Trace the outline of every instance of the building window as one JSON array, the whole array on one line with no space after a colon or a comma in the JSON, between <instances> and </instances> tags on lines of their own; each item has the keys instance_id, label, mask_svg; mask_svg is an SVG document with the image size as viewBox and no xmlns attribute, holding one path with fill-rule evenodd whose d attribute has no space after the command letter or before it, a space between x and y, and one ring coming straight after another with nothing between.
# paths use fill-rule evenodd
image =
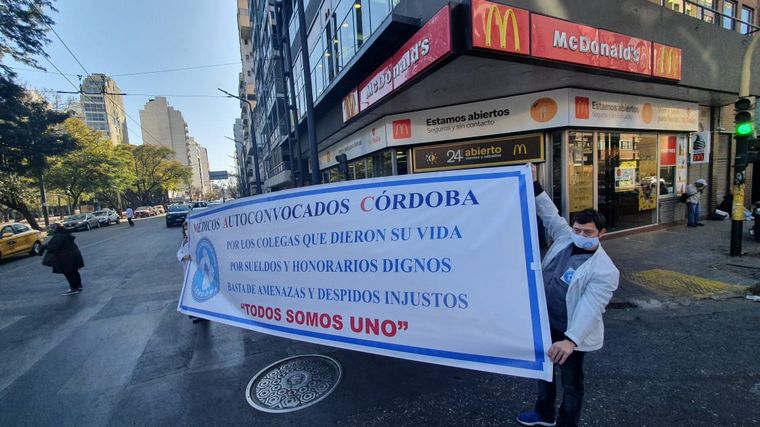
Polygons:
<instances>
[{"instance_id":1,"label":"building window","mask_svg":"<svg viewBox=\"0 0 760 427\"><path fill-rule=\"evenodd\" d=\"M723 27L727 29L734 30L735 26L734 19L736 11L736 2L729 0L725 0L723 4Z\"/></svg>"},{"instance_id":2,"label":"building window","mask_svg":"<svg viewBox=\"0 0 760 427\"><path fill-rule=\"evenodd\" d=\"M739 25L739 32L742 34L748 34L750 31L750 25L754 23L754 10L746 6L742 6L741 15L741 21L742 21Z\"/></svg>"}]
</instances>

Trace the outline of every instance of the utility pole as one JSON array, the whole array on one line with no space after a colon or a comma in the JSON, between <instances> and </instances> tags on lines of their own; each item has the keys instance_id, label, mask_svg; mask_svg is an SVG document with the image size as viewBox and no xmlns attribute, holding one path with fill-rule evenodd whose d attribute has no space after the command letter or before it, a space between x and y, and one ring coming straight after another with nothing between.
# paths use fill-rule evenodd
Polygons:
<instances>
[{"instance_id":1,"label":"utility pole","mask_svg":"<svg viewBox=\"0 0 760 427\"><path fill-rule=\"evenodd\" d=\"M219 91L225 94L229 97L235 98L239 100L247 103L249 112L250 128L249 132L250 132L252 143L252 147L254 154L254 168L256 184L256 194L262 194L261 184L260 179L259 164L258 153L258 145L255 139L253 131L254 127L253 123L254 115L252 103L248 100L232 94L220 88L218 88Z\"/></svg>"}]
</instances>

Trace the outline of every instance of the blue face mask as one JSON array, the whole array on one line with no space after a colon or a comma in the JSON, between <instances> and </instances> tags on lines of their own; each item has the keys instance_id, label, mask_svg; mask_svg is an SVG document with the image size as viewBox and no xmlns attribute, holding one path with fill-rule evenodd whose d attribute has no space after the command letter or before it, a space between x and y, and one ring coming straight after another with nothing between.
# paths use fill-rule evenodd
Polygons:
<instances>
[{"instance_id":1,"label":"blue face mask","mask_svg":"<svg viewBox=\"0 0 760 427\"><path fill-rule=\"evenodd\" d=\"M586 237L574 233L573 232L571 236L574 244L579 248L587 250L590 250L596 247L599 243L599 237Z\"/></svg>"}]
</instances>

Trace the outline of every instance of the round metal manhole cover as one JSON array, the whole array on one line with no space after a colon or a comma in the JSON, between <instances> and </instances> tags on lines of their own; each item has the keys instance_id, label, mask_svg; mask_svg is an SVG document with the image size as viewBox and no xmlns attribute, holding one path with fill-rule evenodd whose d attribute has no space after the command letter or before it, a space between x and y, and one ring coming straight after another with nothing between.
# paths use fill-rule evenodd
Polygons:
<instances>
[{"instance_id":1,"label":"round metal manhole cover","mask_svg":"<svg viewBox=\"0 0 760 427\"><path fill-rule=\"evenodd\" d=\"M272 413L284 413L291 412L305 408L319 402L335 390L342 377L342 370L338 362L330 357L315 354L290 357L274 363L265 368L255 375L249 383L246 390L246 400L255 408L261 411Z\"/></svg>"}]
</instances>

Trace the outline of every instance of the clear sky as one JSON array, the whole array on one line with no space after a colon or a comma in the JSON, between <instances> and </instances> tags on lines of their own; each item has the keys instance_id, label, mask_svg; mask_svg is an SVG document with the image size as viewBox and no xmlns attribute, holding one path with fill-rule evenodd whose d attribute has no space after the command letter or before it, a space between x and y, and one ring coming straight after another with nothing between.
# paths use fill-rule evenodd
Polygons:
<instances>
[{"instance_id":1,"label":"clear sky","mask_svg":"<svg viewBox=\"0 0 760 427\"><path fill-rule=\"evenodd\" d=\"M126 112L133 120L127 119L130 144L142 144L142 134L139 124L139 111L151 97L166 94L170 105L182 112L191 136L208 150L211 170L235 170L234 143L224 137L233 137L233 121L240 116L239 100L224 97L216 87L237 94L238 75L241 70L235 0L58 0L55 5L59 12L50 14L56 23L53 27L88 72L111 75L124 94L146 94L124 96ZM20 81L31 89L76 90L43 59L38 62L47 69L47 73L16 70ZM51 42L46 49L51 61L75 84L80 84L76 74L83 75L84 71L53 33L49 32ZM190 70L127 76L117 76L122 74L231 63L235 64ZM26 69L30 67L7 61L8 65ZM176 95L202 95L206 97L185 97Z\"/></svg>"}]
</instances>

